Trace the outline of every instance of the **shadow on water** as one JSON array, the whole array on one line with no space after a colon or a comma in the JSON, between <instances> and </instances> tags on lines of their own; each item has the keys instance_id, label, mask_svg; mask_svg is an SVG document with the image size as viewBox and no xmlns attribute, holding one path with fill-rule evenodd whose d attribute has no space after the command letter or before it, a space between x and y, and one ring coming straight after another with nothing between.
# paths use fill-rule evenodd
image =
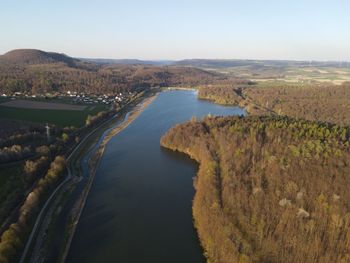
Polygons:
<instances>
[{"instance_id":1,"label":"shadow on water","mask_svg":"<svg viewBox=\"0 0 350 263\"><path fill-rule=\"evenodd\" d=\"M172 161L173 162L175 162L180 165L192 166L195 171L198 171L199 165L196 161L190 158L184 153L183 153L176 151L170 150L170 149L159 146L159 150L164 157ZM196 172L192 177L193 179L196 175Z\"/></svg>"}]
</instances>

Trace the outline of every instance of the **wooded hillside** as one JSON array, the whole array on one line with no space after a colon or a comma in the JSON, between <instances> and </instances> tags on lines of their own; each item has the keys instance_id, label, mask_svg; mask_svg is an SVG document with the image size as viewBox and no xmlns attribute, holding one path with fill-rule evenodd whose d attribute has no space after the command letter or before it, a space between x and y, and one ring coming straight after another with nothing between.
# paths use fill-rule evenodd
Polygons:
<instances>
[{"instance_id":1,"label":"wooded hillside","mask_svg":"<svg viewBox=\"0 0 350 263\"><path fill-rule=\"evenodd\" d=\"M200 88L198 97L204 99L208 99L221 104L239 105L245 107L249 113L260 115L268 114L283 115L315 121L324 121L344 125L350 125L350 83L344 83L343 85L321 84L305 84L307 85L281 83L269 84L260 84L253 85L242 85L235 84L228 87L222 85L218 85Z\"/></svg>"},{"instance_id":2,"label":"wooded hillside","mask_svg":"<svg viewBox=\"0 0 350 263\"><path fill-rule=\"evenodd\" d=\"M171 128L161 140L162 146L188 154L201 164L195 183L196 192L193 205L193 213L196 227L207 258L211 262L350 262L350 208L348 200L350 200L350 162L349 143L350 129L338 126L275 116L266 117L251 116L247 117L209 117L201 121L191 121Z\"/></svg>"},{"instance_id":3,"label":"wooded hillside","mask_svg":"<svg viewBox=\"0 0 350 263\"><path fill-rule=\"evenodd\" d=\"M208 84L216 82L222 83L228 81L229 77L216 73L190 67L172 66L130 65L104 65L93 63L84 62L80 60L72 58L62 54L41 51L39 50L14 50L4 55L0 56L0 93L4 93L9 95L15 92L19 92L33 94L42 94L55 92L76 91L76 92L101 94L102 93L113 94L117 92L128 91L140 88L174 86L193 86L201 84Z\"/></svg>"}]
</instances>

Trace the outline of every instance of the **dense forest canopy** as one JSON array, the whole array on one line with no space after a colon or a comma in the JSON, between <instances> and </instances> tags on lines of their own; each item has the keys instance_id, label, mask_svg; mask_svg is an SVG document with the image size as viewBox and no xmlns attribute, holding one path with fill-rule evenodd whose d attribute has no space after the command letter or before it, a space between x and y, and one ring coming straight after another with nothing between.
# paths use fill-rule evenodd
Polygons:
<instances>
[{"instance_id":1,"label":"dense forest canopy","mask_svg":"<svg viewBox=\"0 0 350 263\"><path fill-rule=\"evenodd\" d=\"M269 87L254 88L250 88L244 91L244 94L257 104L263 107L265 107L280 115L284 115L311 120L323 121L345 125L350 125L350 116L349 112L350 106L350 83L345 83L342 85L332 85L326 84L299 86L297 85L281 85Z\"/></svg>"},{"instance_id":2,"label":"dense forest canopy","mask_svg":"<svg viewBox=\"0 0 350 263\"><path fill-rule=\"evenodd\" d=\"M208 99L221 104L239 105L247 108L248 112L252 114L267 114L284 115L316 121L322 121L344 125L350 125L350 117L349 113L350 105L350 83L348 82L342 85L322 84L289 84L285 83L246 85L232 85L228 87L222 85L204 86L199 89L199 98Z\"/></svg>"},{"instance_id":3,"label":"dense forest canopy","mask_svg":"<svg viewBox=\"0 0 350 263\"><path fill-rule=\"evenodd\" d=\"M203 86L199 87L198 96L198 98L203 99L205 99L213 101L216 103L226 105L239 105L240 103L243 99L241 95L242 88L243 87L239 86L243 84L245 87L247 83L230 83L230 85L219 85ZM248 84L254 84L249 82L248 82Z\"/></svg>"},{"instance_id":4,"label":"dense forest canopy","mask_svg":"<svg viewBox=\"0 0 350 263\"><path fill-rule=\"evenodd\" d=\"M200 163L198 175L195 181L196 192L193 205L195 223L203 247L209 262L349 262L350 258L350 209L349 205L350 163L349 141L350 129L335 125L293 119L286 117L273 116L267 117L250 116L246 117L208 117L201 121L191 121L177 126L169 130L161 140L162 146L188 154Z\"/></svg>"}]
</instances>

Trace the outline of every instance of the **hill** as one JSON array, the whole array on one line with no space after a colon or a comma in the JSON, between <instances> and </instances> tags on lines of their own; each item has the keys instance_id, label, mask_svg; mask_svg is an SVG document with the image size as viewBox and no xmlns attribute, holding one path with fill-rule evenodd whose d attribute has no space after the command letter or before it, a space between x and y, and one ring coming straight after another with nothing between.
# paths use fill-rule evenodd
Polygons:
<instances>
[{"instance_id":1,"label":"hill","mask_svg":"<svg viewBox=\"0 0 350 263\"><path fill-rule=\"evenodd\" d=\"M8 52L1 56L0 57L0 62L4 62L18 64L38 64L59 63L63 63L71 67L76 65L77 59L74 59L64 54L57 53L53 52L47 52L35 49L17 49Z\"/></svg>"},{"instance_id":2,"label":"hill","mask_svg":"<svg viewBox=\"0 0 350 263\"><path fill-rule=\"evenodd\" d=\"M172 65L190 66L202 68L210 68L214 69L227 68L241 67L248 66L253 68L276 67L309 67L310 65L320 67L338 67L340 62L334 61L305 61L283 60L266 60L232 59L187 59L178 61L172 63Z\"/></svg>"},{"instance_id":3,"label":"hill","mask_svg":"<svg viewBox=\"0 0 350 263\"><path fill-rule=\"evenodd\" d=\"M110 64L129 65L152 65L156 66L169 65L173 64L173 61L163 60L149 60L129 59L113 59L93 58L80 58L80 60L94 63L101 64Z\"/></svg>"}]
</instances>

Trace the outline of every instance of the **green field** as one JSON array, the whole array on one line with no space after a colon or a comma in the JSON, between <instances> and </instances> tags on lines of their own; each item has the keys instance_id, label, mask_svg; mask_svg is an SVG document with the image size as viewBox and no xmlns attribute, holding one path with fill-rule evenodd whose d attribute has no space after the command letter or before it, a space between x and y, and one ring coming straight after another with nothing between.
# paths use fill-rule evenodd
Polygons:
<instances>
[{"instance_id":1,"label":"green field","mask_svg":"<svg viewBox=\"0 0 350 263\"><path fill-rule=\"evenodd\" d=\"M85 125L85 121L88 115L94 115L101 111L107 110L107 107L103 105L91 105L87 107L83 111L65 110L27 109L11 107L0 106L0 118L4 119L19 120L28 122L45 123L53 124L62 127L71 126L80 127Z\"/></svg>"}]
</instances>

